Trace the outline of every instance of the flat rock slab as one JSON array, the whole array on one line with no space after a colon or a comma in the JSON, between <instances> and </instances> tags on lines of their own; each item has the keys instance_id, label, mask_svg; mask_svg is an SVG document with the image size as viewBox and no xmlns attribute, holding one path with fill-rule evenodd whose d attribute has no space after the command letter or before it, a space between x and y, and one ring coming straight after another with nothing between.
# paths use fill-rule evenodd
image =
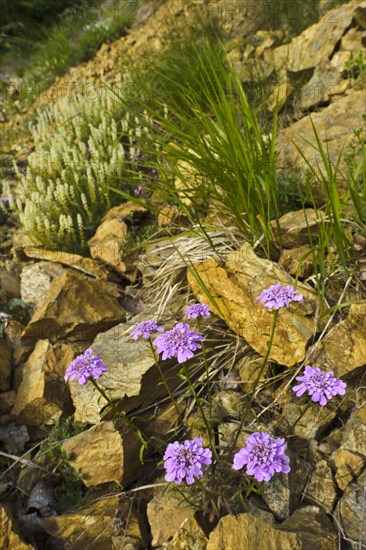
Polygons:
<instances>
[{"instance_id":1,"label":"flat rock slab","mask_svg":"<svg viewBox=\"0 0 366 550\"><path fill-rule=\"evenodd\" d=\"M283 285L295 285L294 279L273 262L258 257L249 244L245 243L239 250L229 255L225 266L223 268L212 258L194 266L198 275L214 299L218 307L211 303L212 311L223 318L231 329L243 337L255 351L264 357L267 351L267 344L273 321L273 316L256 298L265 289L279 282ZM270 359L279 363L290 367L304 359L306 346L315 329L313 320L306 315L314 313L317 298L313 290L309 286L298 282L296 290L304 295L304 303L293 302L289 308L282 308L279 313ZM209 298L202 289L193 275L188 271L187 278L195 295L200 302L208 302Z\"/></svg>"},{"instance_id":2,"label":"flat rock slab","mask_svg":"<svg viewBox=\"0 0 366 550\"><path fill-rule=\"evenodd\" d=\"M105 281L97 280L77 272L66 271L62 275L53 281L42 303L36 311L24 331L22 337L24 341L42 338L63 338L67 337L71 340L87 340L93 338L100 332L107 330L125 319L125 311L118 303L119 292Z\"/></svg>"},{"instance_id":3,"label":"flat rock slab","mask_svg":"<svg viewBox=\"0 0 366 550\"><path fill-rule=\"evenodd\" d=\"M0 548L6 550L34 550L34 548L31 544L27 544L23 542L17 533L13 526L13 521L9 513L5 507L0 506Z\"/></svg>"}]
</instances>

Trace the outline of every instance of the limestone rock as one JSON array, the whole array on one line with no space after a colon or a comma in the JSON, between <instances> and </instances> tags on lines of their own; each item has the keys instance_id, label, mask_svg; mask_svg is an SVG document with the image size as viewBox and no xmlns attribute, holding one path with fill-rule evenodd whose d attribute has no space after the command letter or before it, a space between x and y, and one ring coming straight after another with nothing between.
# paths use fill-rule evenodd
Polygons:
<instances>
[{"instance_id":1,"label":"limestone rock","mask_svg":"<svg viewBox=\"0 0 366 550\"><path fill-rule=\"evenodd\" d=\"M301 246L291 249L283 249L278 262L290 275L297 276L301 278L307 278L312 274L314 269L312 255L309 245L305 244L306 245Z\"/></svg>"},{"instance_id":2,"label":"limestone rock","mask_svg":"<svg viewBox=\"0 0 366 550\"><path fill-rule=\"evenodd\" d=\"M30 307L32 314L43 303L44 298L50 287L53 280L58 277L61 276L64 270L60 264L47 262L48 261L42 261L32 264L26 264L23 268L20 275L21 281L21 299Z\"/></svg>"},{"instance_id":3,"label":"limestone rock","mask_svg":"<svg viewBox=\"0 0 366 550\"><path fill-rule=\"evenodd\" d=\"M329 102L331 97L337 94L343 94L349 86L349 82L342 79L342 70L326 58L319 63L315 69L313 76L311 78L302 88L297 101L295 103L297 108L303 111L305 111L313 107L326 102Z\"/></svg>"},{"instance_id":4,"label":"limestone rock","mask_svg":"<svg viewBox=\"0 0 366 550\"><path fill-rule=\"evenodd\" d=\"M288 212L278 220L279 228L274 220L271 223L274 241L282 246L292 248L307 244L310 242L309 232L312 239L316 238L319 232L319 228L318 227L321 222L324 215L311 208L307 208L299 211Z\"/></svg>"},{"instance_id":5,"label":"limestone rock","mask_svg":"<svg viewBox=\"0 0 366 550\"><path fill-rule=\"evenodd\" d=\"M255 298L266 288L279 282L284 285L294 285L294 280L273 262L257 257L250 245L246 243L237 251L229 254L225 267L220 267L216 261L211 258L200 264L195 264L195 269L220 309L220 311L211 303L211 309L218 315L223 318L231 329L241 335L255 351L264 356L267 351L267 342L273 322L273 316ZM304 303L280 310L270 357L282 365L291 366L300 361L304 358L307 343L314 333L313 321L305 316L314 310L316 298L311 288L302 283L298 283L297 290L304 295ZM207 297L192 274L188 272L187 277L194 294L200 302L207 302Z\"/></svg>"},{"instance_id":6,"label":"limestone rock","mask_svg":"<svg viewBox=\"0 0 366 550\"><path fill-rule=\"evenodd\" d=\"M14 273L11 273L7 270L3 268L0 268L0 304L6 304L10 300L14 298L20 298L20 283L18 277L14 276Z\"/></svg>"},{"instance_id":7,"label":"limestone rock","mask_svg":"<svg viewBox=\"0 0 366 550\"><path fill-rule=\"evenodd\" d=\"M19 536L13 526L13 521L8 511L4 506L0 505L0 548L7 550L34 550L33 546L29 544L24 543Z\"/></svg>"},{"instance_id":8,"label":"limestone rock","mask_svg":"<svg viewBox=\"0 0 366 550\"><path fill-rule=\"evenodd\" d=\"M140 534L136 516L133 511L127 516L127 510L123 510L124 522L119 516L119 505L117 496L107 497L104 496L93 503L71 513L50 517L43 520L43 527L50 534L59 539L61 539L68 545L81 548L91 548L94 550L113 550L113 537L129 536L130 534L139 538Z\"/></svg>"},{"instance_id":9,"label":"limestone rock","mask_svg":"<svg viewBox=\"0 0 366 550\"><path fill-rule=\"evenodd\" d=\"M14 405L16 397L16 392L12 390L11 391L5 392L0 392L0 420L3 415L9 415Z\"/></svg>"},{"instance_id":10,"label":"limestone rock","mask_svg":"<svg viewBox=\"0 0 366 550\"><path fill-rule=\"evenodd\" d=\"M364 519L365 507L365 497L366 475L366 471L357 479L356 483L352 483L346 488L344 493L338 504L336 514L344 531L346 536L355 542L355 547L361 548L366 545L366 532Z\"/></svg>"},{"instance_id":11,"label":"limestone rock","mask_svg":"<svg viewBox=\"0 0 366 550\"><path fill-rule=\"evenodd\" d=\"M8 343L4 338L0 338L0 391L6 391L10 390L11 378L11 354Z\"/></svg>"},{"instance_id":12,"label":"limestone rock","mask_svg":"<svg viewBox=\"0 0 366 550\"><path fill-rule=\"evenodd\" d=\"M236 549L255 550L259 548L269 550L292 550L297 547L298 541L296 534L280 531L251 514L240 514L236 516L229 515L222 517L216 527L210 535L206 550L217 550Z\"/></svg>"},{"instance_id":13,"label":"limestone rock","mask_svg":"<svg viewBox=\"0 0 366 550\"><path fill-rule=\"evenodd\" d=\"M187 549L192 550L206 550L207 539L194 516L191 516L184 521L172 540L163 546L164 550L183 550Z\"/></svg>"},{"instance_id":14,"label":"limestone rock","mask_svg":"<svg viewBox=\"0 0 366 550\"><path fill-rule=\"evenodd\" d=\"M183 522L191 512L189 506L177 507L182 499L175 496L157 494L148 504L147 511L148 520L151 528L152 538L151 546L160 546L174 536ZM168 517L170 521L166 521Z\"/></svg>"},{"instance_id":15,"label":"limestone rock","mask_svg":"<svg viewBox=\"0 0 366 550\"><path fill-rule=\"evenodd\" d=\"M139 460L140 443L131 428L126 429L121 432L114 427L113 422L102 422L95 426L70 438L62 444L61 449L68 454L68 462L78 473L87 487L95 486L109 482L115 482L126 486L135 480L142 466Z\"/></svg>"},{"instance_id":16,"label":"limestone rock","mask_svg":"<svg viewBox=\"0 0 366 550\"><path fill-rule=\"evenodd\" d=\"M306 29L298 36L294 37L289 44L282 45L273 50L267 50L267 60L272 62L278 70L285 68L289 71L296 72L315 67L323 60L330 58L337 44L341 39L346 29L350 26L358 1L356 0L345 5L338 7L337 10L331 10L322 17L319 22Z\"/></svg>"},{"instance_id":17,"label":"limestone rock","mask_svg":"<svg viewBox=\"0 0 366 550\"><path fill-rule=\"evenodd\" d=\"M278 165L281 171L297 165L304 173L309 168L302 155L305 157L315 171L319 169L326 173L320 154L313 146L315 139L312 123L313 123L319 136L324 149L328 150L331 163L335 165L341 153L345 153L354 137L353 129L362 128L364 123L362 116L365 111L365 91L351 91L319 112L312 113L311 116L306 116L289 127L279 132L277 141L278 157ZM339 165L339 172L347 173L347 167L343 159ZM317 195L323 196L320 189L314 188ZM347 111L347 118L343 115ZM306 51L306 57L310 53Z\"/></svg>"},{"instance_id":18,"label":"limestone rock","mask_svg":"<svg viewBox=\"0 0 366 550\"><path fill-rule=\"evenodd\" d=\"M310 476L309 482L306 487L305 491L305 495L314 503L325 509L326 512L331 513L333 509L336 499L336 492L332 472L330 468L325 460L321 460L316 465L314 470Z\"/></svg>"},{"instance_id":19,"label":"limestone rock","mask_svg":"<svg viewBox=\"0 0 366 550\"><path fill-rule=\"evenodd\" d=\"M366 458L366 405L365 403L358 409L354 410L347 422L342 435L342 443L341 445L342 449L358 454Z\"/></svg>"},{"instance_id":20,"label":"limestone rock","mask_svg":"<svg viewBox=\"0 0 366 550\"><path fill-rule=\"evenodd\" d=\"M71 414L71 406L69 394L64 382L64 374L74 355L74 349L66 344L51 345L47 340L39 340L23 369L23 378L18 391L12 413L27 424L38 425L43 422L47 423L54 419L59 418L66 408Z\"/></svg>"},{"instance_id":21,"label":"limestone rock","mask_svg":"<svg viewBox=\"0 0 366 550\"><path fill-rule=\"evenodd\" d=\"M332 454L331 458L334 462L334 465L337 469L335 476L336 481L338 486L342 491L351 483L353 479L359 475L364 465L365 461L366 460L356 454L341 448L339 448Z\"/></svg>"},{"instance_id":22,"label":"limestone rock","mask_svg":"<svg viewBox=\"0 0 366 550\"><path fill-rule=\"evenodd\" d=\"M0 424L0 440L4 445L5 449L12 454L17 454L24 450L26 444L30 438L26 426L22 425L18 427L13 421L3 426Z\"/></svg>"},{"instance_id":23,"label":"limestone rock","mask_svg":"<svg viewBox=\"0 0 366 550\"><path fill-rule=\"evenodd\" d=\"M129 333L132 326L123 323L106 332L99 334L91 346L95 353L102 356L109 370L97 381L101 387L108 390L108 394L111 399L122 400L120 406L126 412L144 403L144 405L154 402L160 397L164 396L166 392L163 385L159 384L160 376L151 354L151 350L145 340L135 341L130 338ZM69 381L70 391L75 408L75 421L95 424L101 420L101 411L108 403L93 388L91 384L81 385L76 381ZM166 375L173 378L173 372L166 366ZM173 383L177 384L179 379L176 375Z\"/></svg>"},{"instance_id":24,"label":"limestone rock","mask_svg":"<svg viewBox=\"0 0 366 550\"><path fill-rule=\"evenodd\" d=\"M358 304L352 304L350 307L348 317L333 327L321 341L317 345L312 357L313 363L320 367L326 366L326 370L332 370L337 378L345 376L366 365L366 335L365 331L366 321L366 302ZM342 342L341 346L338 344Z\"/></svg>"},{"instance_id":25,"label":"limestone rock","mask_svg":"<svg viewBox=\"0 0 366 550\"><path fill-rule=\"evenodd\" d=\"M321 407L315 404L307 410L300 420L295 426L293 430L295 435L308 439L314 439L319 438L332 423L337 413L327 407L328 406ZM283 415L291 426L294 424L303 411L305 405L292 402L284 404Z\"/></svg>"},{"instance_id":26,"label":"limestone rock","mask_svg":"<svg viewBox=\"0 0 366 550\"><path fill-rule=\"evenodd\" d=\"M334 530L331 522L325 512L314 506L307 506L296 510L293 514L278 526L281 531L296 532L299 542L299 547L303 550L313 550L317 549L326 550L336 550L340 547L338 545L337 534Z\"/></svg>"},{"instance_id":27,"label":"limestone rock","mask_svg":"<svg viewBox=\"0 0 366 550\"><path fill-rule=\"evenodd\" d=\"M97 334L110 328L125 319L125 312L118 303L119 292L105 281L96 280L72 271L66 271L62 276L54 280L42 303L36 311L23 333L23 340L30 340L44 338L62 338L66 337L70 339L87 340L93 338Z\"/></svg>"}]
</instances>

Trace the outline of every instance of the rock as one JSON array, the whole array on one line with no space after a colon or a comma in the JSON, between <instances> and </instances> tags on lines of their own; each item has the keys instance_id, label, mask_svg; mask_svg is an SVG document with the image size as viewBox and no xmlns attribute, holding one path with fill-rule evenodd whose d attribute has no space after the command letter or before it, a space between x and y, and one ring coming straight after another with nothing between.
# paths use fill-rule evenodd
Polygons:
<instances>
[{"instance_id":1,"label":"rock","mask_svg":"<svg viewBox=\"0 0 366 550\"><path fill-rule=\"evenodd\" d=\"M304 494L311 502L316 504L325 510L326 512L331 513L333 509L336 499L336 494L335 485L333 479L332 471L325 460L320 460L316 465L314 470L311 474Z\"/></svg>"},{"instance_id":2,"label":"rock","mask_svg":"<svg viewBox=\"0 0 366 550\"><path fill-rule=\"evenodd\" d=\"M16 397L16 392L14 391L10 391L6 392L0 392L0 420L3 415L9 415L14 405Z\"/></svg>"},{"instance_id":3,"label":"rock","mask_svg":"<svg viewBox=\"0 0 366 550\"><path fill-rule=\"evenodd\" d=\"M62 539L67 546L73 546L76 548L90 548L94 550L113 550L113 537L131 536L135 538L141 538L136 515L131 509L128 517L128 507L122 507L123 521L119 516L119 505L117 496L108 497L104 496L103 497L80 509L74 512L44 519L42 525L47 532L58 539ZM124 524L127 526L124 530Z\"/></svg>"},{"instance_id":4,"label":"rock","mask_svg":"<svg viewBox=\"0 0 366 550\"><path fill-rule=\"evenodd\" d=\"M70 271L66 271L62 276L54 280L42 303L36 311L23 333L23 341L32 340L42 338L67 338L75 340L87 340L93 338L100 332L107 330L125 319L125 312L118 303L119 292L107 282L93 279L85 275Z\"/></svg>"},{"instance_id":5,"label":"rock","mask_svg":"<svg viewBox=\"0 0 366 550\"><path fill-rule=\"evenodd\" d=\"M183 522L191 512L191 509L186 505L182 507L178 506L182 499L175 496L158 494L148 503L147 510L148 519L151 529L152 539L151 543L153 547L162 545L170 540L178 530ZM166 521L168 517L170 521Z\"/></svg>"},{"instance_id":6,"label":"rock","mask_svg":"<svg viewBox=\"0 0 366 550\"><path fill-rule=\"evenodd\" d=\"M312 407L307 410L293 429L293 433L298 436L307 439L316 439L320 437L332 423L337 413L325 406L322 407L315 403ZM300 405L296 403L291 402L284 404L283 411L283 417L288 421L290 425L293 425L302 413L306 405Z\"/></svg>"},{"instance_id":7,"label":"rock","mask_svg":"<svg viewBox=\"0 0 366 550\"><path fill-rule=\"evenodd\" d=\"M366 458L366 402L359 409L355 409L348 420L343 430L341 448L359 455Z\"/></svg>"},{"instance_id":8,"label":"rock","mask_svg":"<svg viewBox=\"0 0 366 550\"><path fill-rule=\"evenodd\" d=\"M160 376L151 354L148 344L145 340L134 341L128 336L132 325L123 323L106 332L99 334L91 346L94 352L102 357L109 370L97 381L102 388L107 389L109 397L114 400L121 400L119 406L126 412L141 405L155 402L158 398L166 395L166 391L163 385L158 383ZM101 411L107 404L104 398L97 393L91 384L79 385L76 380L69 383L71 396L76 410L74 418L76 422L82 422L94 424L101 420ZM173 387L178 384L178 376L173 376L174 372L166 366L165 374L170 377L170 382Z\"/></svg>"},{"instance_id":9,"label":"rock","mask_svg":"<svg viewBox=\"0 0 366 550\"><path fill-rule=\"evenodd\" d=\"M13 526L13 521L8 511L4 506L0 505L0 547L4 550L34 550L34 547L32 545L24 543L21 539L15 528Z\"/></svg>"},{"instance_id":10,"label":"rock","mask_svg":"<svg viewBox=\"0 0 366 550\"><path fill-rule=\"evenodd\" d=\"M66 344L51 345L47 340L39 340L23 369L23 376L12 412L19 420L31 425L38 425L42 423L48 423L55 419L59 418L64 411L71 413L71 404L69 394L64 382L64 374L75 353L74 348Z\"/></svg>"},{"instance_id":11,"label":"rock","mask_svg":"<svg viewBox=\"0 0 366 550\"><path fill-rule=\"evenodd\" d=\"M32 247L26 247L24 250L24 254L28 257L41 260L44 260L48 262L53 262L65 265L71 267L76 270L91 276L101 279L107 280L109 274L107 269L102 266L96 261L90 258L87 258L71 252L54 251Z\"/></svg>"},{"instance_id":12,"label":"rock","mask_svg":"<svg viewBox=\"0 0 366 550\"><path fill-rule=\"evenodd\" d=\"M50 287L53 280L63 274L64 270L60 264L55 263L55 264L45 261L41 261L33 264L26 264L23 268L20 275L21 281L21 298L30 308L32 315L42 303L46 294Z\"/></svg>"},{"instance_id":13,"label":"rock","mask_svg":"<svg viewBox=\"0 0 366 550\"><path fill-rule=\"evenodd\" d=\"M263 498L271 512L279 519L283 519L289 516L300 504L303 494L311 469L309 463L301 458L289 448L291 472L288 474L276 474L269 482L262 485Z\"/></svg>"},{"instance_id":14,"label":"rock","mask_svg":"<svg viewBox=\"0 0 366 550\"><path fill-rule=\"evenodd\" d=\"M362 457L356 454L346 450L340 448L333 453L331 457L337 470L335 476L336 481L338 486L342 491L351 483L353 479L359 475L364 465L365 461Z\"/></svg>"},{"instance_id":15,"label":"rock","mask_svg":"<svg viewBox=\"0 0 366 550\"><path fill-rule=\"evenodd\" d=\"M324 217L324 215L311 208L307 208L299 211L288 212L281 217L278 222L279 228L274 220L271 224L274 242L282 246L290 248L298 247L306 244L310 244L309 232L312 240L316 239L319 232L319 225Z\"/></svg>"},{"instance_id":16,"label":"rock","mask_svg":"<svg viewBox=\"0 0 366 550\"><path fill-rule=\"evenodd\" d=\"M8 344L6 340L0 337L0 390L1 392L10 390L11 384L11 352Z\"/></svg>"},{"instance_id":17,"label":"rock","mask_svg":"<svg viewBox=\"0 0 366 550\"><path fill-rule=\"evenodd\" d=\"M336 511L336 518L340 521L340 525L343 529L346 537L354 541L354 548L361 548L366 545L366 533L364 516L365 512L365 498L366 476L366 470L357 480L355 483L351 483L345 490L343 495L339 501Z\"/></svg>"},{"instance_id":18,"label":"rock","mask_svg":"<svg viewBox=\"0 0 366 550\"><path fill-rule=\"evenodd\" d=\"M334 326L318 344L314 348L312 359L314 365L334 371L336 377L339 378L354 372L366 365L366 336L365 332L366 320L366 303L351 304L347 318ZM342 342L341 346L338 344Z\"/></svg>"},{"instance_id":19,"label":"rock","mask_svg":"<svg viewBox=\"0 0 366 550\"><path fill-rule=\"evenodd\" d=\"M338 550L339 547L337 538L337 534L333 529L332 524L325 512L314 506L308 506L297 510L288 518L277 527L282 531L291 532L296 532L298 539L299 548L303 550Z\"/></svg>"},{"instance_id":20,"label":"rock","mask_svg":"<svg viewBox=\"0 0 366 550\"><path fill-rule=\"evenodd\" d=\"M235 332L241 335L256 352L263 356L267 353L267 341L273 322L273 315L255 299L264 289L278 282L284 285L294 285L294 280L273 262L257 257L249 244L245 243L239 250L228 255L225 267L221 267L215 260L211 258L200 264L195 265L196 272L201 279L217 305L211 304L213 312L223 318L230 328ZM290 367L304 358L307 343L314 333L313 321L305 316L313 311L316 299L312 290L306 285L298 282L297 289L304 297L304 304L296 304L296 306L280 310L271 352L270 359ZM208 298L192 274L188 271L187 278L194 294L200 302L207 302Z\"/></svg>"},{"instance_id":21,"label":"rock","mask_svg":"<svg viewBox=\"0 0 366 550\"><path fill-rule=\"evenodd\" d=\"M29 356L33 348L32 344L24 344L21 340L21 336L25 328L23 324L18 321L14 319L10 319L5 328L5 332L6 338L12 350L12 359L15 365L17 366L22 363L24 363Z\"/></svg>"},{"instance_id":22,"label":"rock","mask_svg":"<svg viewBox=\"0 0 366 550\"><path fill-rule=\"evenodd\" d=\"M207 540L205 535L194 516L190 516L184 521L172 540L163 546L164 550L183 550L187 549L192 550L206 550Z\"/></svg>"},{"instance_id":23,"label":"rock","mask_svg":"<svg viewBox=\"0 0 366 550\"><path fill-rule=\"evenodd\" d=\"M296 108L305 111L320 104L323 104L329 102L331 97L337 94L343 94L349 86L349 82L343 80L341 75L342 71L334 64L327 59L320 62L315 69L314 73L310 80L302 87L298 98L295 102Z\"/></svg>"},{"instance_id":24,"label":"rock","mask_svg":"<svg viewBox=\"0 0 366 550\"><path fill-rule=\"evenodd\" d=\"M356 8L354 14L354 20L357 25L362 29L366 29L366 2L362 0Z\"/></svg>"},{"instance_id":25,"label":"rock","mask_svg":"<svg viewBox=\"0 0 366 550\"><path fill-rule=\"evenodd\" d=\"M351 51L356 51L361 49L365 45L366 39L366 35L365 31L361 31L354 27L353 27L343 36L341 42L340 46L340 50Z\"/></svg>"},{"instance_id":26,"label":"rock","mask_svg":"<svg viewBox=\"0 0 366 550\"><path fill-rule=\"evenodd\" d=\"M18 277L11 273L7 270L3 268L0 268L0 304L5 304L9 301L14 298L20 298L20 283Z\"/></svg>"},{"instance_id":27,"label":"rock","mask_svg":"<svg viewBox=\"0 0 366 550\"><path fill-rule=\"evenodd\" d=\"M157 222L159 227L163 227L169 225L171 225L177 218L180 214L179 208L175 205L172 205L168 204L161 209L158 215L158 219Z\"/></svg>"},{"instance_id":28,"label":"rock","mask_svg":"<svg viewBox=\"0 0 366 550\"><path fill-rule=\"evenodd\" d=\"M68 462L77 472L85 485L89 487L109 482L115 482L125 487L135 480L142 466L139 459L140 442L130 428L121 433L114 427L113 422L103 422L70 438L61 445L61 449L68 454Z\"/></svg>"},{"instance_id":29,"label":"rock","mask_svg":"<svg viewBox=\"0 0 366 550\"><path fill-rule=\"evenodd\" d=\"M290 43L282 45L272 50L266 50L263 55L267 61L273 63L277 71L285 68L289 71L293 72L297 72L316 67L322 60L330 58L334 51L338 42L340 41L345 31L350 26L358 1L356 0L345 5L339 7L334 14L333 10L329 11L321 18L319 22L306 29L298 36L294 37Z\"/></svg>"},{"instance_id":30,"label":"rock","mask_svg":"<svg viewBox=\"0 0 366 550\"><path fill-rule=\"evenodd\" d=\"M365 110L365 96L364 91L355 91L351 90L346 94L319 112L313 113L309 116L304 117L289 127L279 132L277 141L278 157L278 165L281 171L296 166L304 173L310 168L302 156L303 154L317 174L319 169L326 173L320 153L314 149L315 138L312 123L315 127L323 146L324 150L329 152L330 160L334 167L340 156L349 150L349 146L354 137L354 129L362 128L364 123L362 116ZM339 162L339 173L347 173L347 166L344 159ZM324 199L323 191L317 185L314 189L315 194ZM346 111L348 116L344 117Z\"/></svg>"},{"instance_id":31,"label":"rock","mask_svg":"<svg viewBox=\"0 0 366 550\"><path fill-rule=\"evenodd\" d=\"M299 277L300 279L304 279L308 277L312 274L314 269L311 248L306 243L305 245L291 249L283 249L280 256L278 263L291 275Z\"/></svg>"},{"instance_id":32,"label":"rock","mask_svg":"<svg viewBox=\"0 0 366 550\"><path fill-rule=\"evenodd\" d=\"M26 444L30 439L26 426L23 425L19 426L12 422L3 426L0 425L0 440L4 445L7 452L11 454L20 454L24 449Z\"/></svg>"},{"instance_id":33,"label":"rock","mask_svg":"<svg viewBox=\"0 0 366 550\"><path fill-rule=\"evenodd\" d=\"M261 520L253 515L249 514L240 514L236 516L228 515L221 518L218 524L210 534L207 546L207 550L217 550L236 549L255 550L259 548L267 550L292 550L297 547L298 541L295 533L282 532Z\"/></svg>"}]
</instances>

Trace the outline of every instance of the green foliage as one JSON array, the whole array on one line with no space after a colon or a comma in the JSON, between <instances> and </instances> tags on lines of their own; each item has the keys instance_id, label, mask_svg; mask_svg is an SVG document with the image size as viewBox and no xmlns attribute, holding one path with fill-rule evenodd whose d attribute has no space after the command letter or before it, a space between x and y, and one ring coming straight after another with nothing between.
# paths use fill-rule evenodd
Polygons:
<instances>
[{"instance_id":1,"label":"green foliage","mask_svg":"<svg viewBox=\"0 0 366 550\"><path fill-rule=\"evenodd\" d=\"M148 120L142 122L126 113L123 103L104 86L97 88L92 87L83 94L68 96L39 112L35 123L30 126L36 149L28 158L28 167L25 174L18 173L21 180L21 195L16 205L25 230L36 242L49 249L56 249L78 253L85 253L87 249L86 242L93 234L107 208L113 204L109 188L111 184L126 191L133 191L131 172L137 170L140 152L135 144Z\"/></svg>"}]
</instances>

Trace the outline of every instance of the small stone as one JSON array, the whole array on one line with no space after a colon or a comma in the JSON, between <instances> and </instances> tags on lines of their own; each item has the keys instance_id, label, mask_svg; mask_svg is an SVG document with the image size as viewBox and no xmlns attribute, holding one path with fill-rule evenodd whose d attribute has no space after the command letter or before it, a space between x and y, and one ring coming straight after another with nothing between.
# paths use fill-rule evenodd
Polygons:
<instances>
[{"instance_id":1,"label":"small stone","mask_svg":"<svg viewBox=\"0 0 366 550\"><path fill-rule=\"evenodd\" d=\"M293 430L294 434L305 439L316 439L320 437L332 423L337 414L326 406L321 407L314 403L312 407L307 410L299 421L295 426ZM300 405L293 402L289 402L284 405L283 411L283 415L291 426L295 423L304 410L305 405Z\"/></svg>"},{"instance_id":2,"label":"small stone","mask_svg":"<svg viewBox=\"0 0 366 550\"><path fill-rule=\"evenodd\" d=\"M183 522L191 512L191 510L188 505L182 506L178 506L181 501L181 498L177 496L165 495L158 494L148 503L147 512L148 520L151 528L152 538L151 546L160 546L169 541L175 534ZM168 517L170 521L166 521Z\"/></svg>"},{"instance_id":3,"label":"small stone","mask_svg":"<svg viewBox=\"0 0 366 550\"><path fill-rule=\"evenodd\" d=\"M20 282L17 276L7 270L3 268L0 268L0 304L5 304L14 298L20 298Z\"/></svg>"},{"instance_id":4,"label":"small stone","mask_svg":"<svg viewBox=\"0 0 366 550\"><path fill-rule=\"evenodd\" d=\"M286 213L278 220L278 224L272 220L271 224L274 241L283 246L291 248L298 247L309 243L310 239L309 232L313 240L319 234L319 226L324 216L320 213L311 208L307 208L299 211L295 211Z\"/></svg>"},{"instance_id":5,"label":"small stone","mask_svg":"<svg viewBox=\"0 0 366 550\"><path fill-rule=\"evenodd\" d=\"M336 516L340 523L341 527L344 531L346 537L350 539L354 542L355 548L363 548L366 544L366 533L364 517L365 512L366 490L366 472L364 472L355 482L348 485L338 503L336 511Z\"/></svg>"},{"instance_id":6,"label":"small stone","mask_svg":"<svg viewBox=\"0 0 366 550\"><path fill-rule=\"evenodd\" d=\"M164 546L164 550L183 550L187 549L192 550L206 550L207 542L207 538L193 515L190 515L182 524L174 536L173 539Z\"/></svg>"},{"instance_id":7,"label":"small stone","mask_svg":"<svg viewBox=\"0 0 366 550\"><path fill-rule=\"evenodd\" d=\"M352 480L359 475L364 465L365 461L364 459L356 454L341 448L335 451L331 457L337 470L335 477L338 487L343 491Z\"/></svg>"},{"instance_id":8,"label":"small stone","mask_svg":"<svg viewBox=\"0 0 366 550\"><path fill-rule=\"evenodd\" d=\"M157 222L159 227L163 227L172 224L180 214L179 208L175 205L165 205L160 211L158 215L158 219Z\"/></svg>"},{"instance_id":9,"label":"small stone","mask_svg":"<svg viewBox=\"0 0 366 550\"><path fill-rule=\"evenodd\" d=\"M20 275L21 281L21 298L30 308L32 315L42 303L54 279L59 277L63 274L64 268L59 264L45 261L41 261L33 264L26 264L22 270Z\"/></svg>"},{"instance_id":10,"label":"small stone","mask_svg":"<svg viewBox=\"0 0 366 550\"><path fill-rule=\"evenodd\" d=\"M336 499L336 492L332 472L330 468L325 460L321 460L316 465L314 471L310 474L309 482L306 487L305 492L306 497L312 502L323 508L326 512L331 513L333 509Z\"/></svg>"},{"instance_id":11,"label":"small stone","mask_svg":"<svg viewBox=\"0 0 366 550\"><path fill-rule=\"evenodd\" d=\"M7 452L13 454L17 454L21 453L24 449L26 444L30 439L27 429L25 425L18 426L14 423L10 423L3 426L0 425L0 440L4 445Z\"/></svg>"},{"instance_id":12,"label":"small stone","mask_svg":"<svg viewBox=\"0 0 366 550\"><path fill-rule=\"evenodd\" d=\"M296 248L290 249L283 249L280 256L278 263L291 275L296 276L302 279L308 277L312 274L314 269L313 262L312 254L309 245L305 244Z\"/></svg>"}]
</instances>

